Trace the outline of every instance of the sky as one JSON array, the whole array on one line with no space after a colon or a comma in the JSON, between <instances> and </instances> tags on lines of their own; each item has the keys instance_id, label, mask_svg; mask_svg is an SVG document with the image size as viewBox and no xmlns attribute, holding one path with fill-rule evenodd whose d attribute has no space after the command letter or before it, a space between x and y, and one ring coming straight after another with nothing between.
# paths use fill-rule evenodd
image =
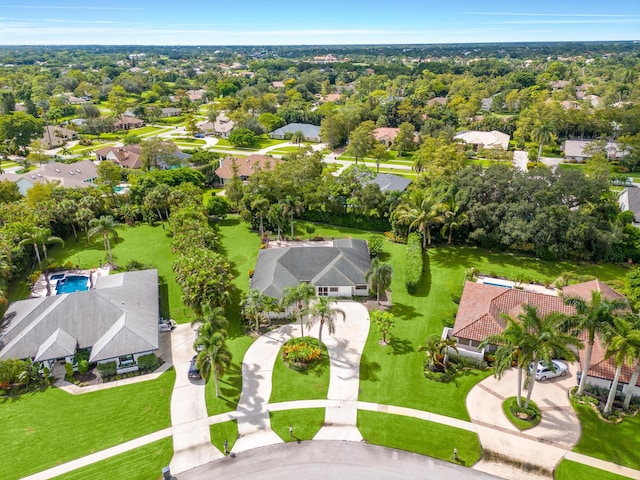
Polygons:
<instances>
[{"instance_id":1,"label":"sky","mask_svg":"<svg viewBox=\"0 0 640 480\"><path fill-rule=\"evenodd\" d=\"M0 45L82 45L89 44L130 45L319 45L342 44L474 43L488 42L640 40L640 0L532 0L525 2L514 0L473 1L463 0L339 0L308 1L302 0L224 0L43 0L0 0Z\"/></svg>"}]
</instances>

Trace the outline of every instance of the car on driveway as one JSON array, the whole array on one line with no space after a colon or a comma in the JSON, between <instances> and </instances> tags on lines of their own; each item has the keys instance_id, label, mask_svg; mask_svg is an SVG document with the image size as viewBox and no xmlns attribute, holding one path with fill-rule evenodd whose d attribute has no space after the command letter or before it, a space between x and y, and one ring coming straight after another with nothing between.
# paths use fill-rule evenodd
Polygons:
<instances>
[{"instance_id":1,"label":"car on driveway","mask_svg":"<svg viewBox=\"0 0 640 480\"><path fill-rule=\"evenodd\" d=\"M559 376L563 377L567 375L568 368L566 364L559 360L554 360L550 363L553 365L549 365L543 362L539 362L535 376L536 380L540 381L544 381L550 378L558 377ZM530 372L533 368L533 362L529 367Z\"/></svg>"},{"instance_id":2,"label":"car on driveway","mask_svg":"<svg viewBox=\"0 0 640 480\"><path fill-rule=\"evenodd\" d=\"M188 378L191 379L201 379L200 371L199 370L196 365L196 362L197 356L193 356L193 358L191 359L189 368L188 373Z\"/></svg>"}]
</instances>

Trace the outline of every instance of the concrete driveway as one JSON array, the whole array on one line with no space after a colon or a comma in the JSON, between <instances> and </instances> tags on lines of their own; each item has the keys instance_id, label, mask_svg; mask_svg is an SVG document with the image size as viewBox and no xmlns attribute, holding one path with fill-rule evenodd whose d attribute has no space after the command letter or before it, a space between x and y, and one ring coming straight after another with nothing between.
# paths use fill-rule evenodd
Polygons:
<instances>
[{"instance_id":1,"label":"concrete driveway","mask_svg":"<svg viewBox=\"0 0 640 480\"><path fill-rule=\"evenodd\" d=\"M195 334L189 323L177 326L171 334L172 354L174 367L176 372L176 380L171 400L171 418L173 430L173 441L174 455L171 461L170 466L173 473L179 473L222 457L224 455L212 445L205 399L205 384L204 380L193 381L188 378L188 370L191 358L195 355L193 348Z\"/></svg>"},{"instance_id":2,"label":"concrete driveway","mask_svg":"<svg viewBox=\"0 0 640 480\"><path fill-rule=\"evenodd\" d=\"M517 371L513 369L507 371L500 381L491 376L478 384L468 394L466 403L472 422L476 427L485 454L484 459L474 467L500 476L512 477L508 472L513 469L518 472L518 478L553 478L552 473L555 467L565 454L575 446L580 436L580 423L568 399L568 390L576 384L576 364L569 364L569 371L567 377L558 377L542 382L536 382L532 397L542 412L542 420L538 426L522 432L512 425L502 412L502 403L506 398L515 396L517 381ZM496 463L498 462L514 465L510 467ZM490 461L493 457L497 462Z\"/></svg>"}]
</instances>

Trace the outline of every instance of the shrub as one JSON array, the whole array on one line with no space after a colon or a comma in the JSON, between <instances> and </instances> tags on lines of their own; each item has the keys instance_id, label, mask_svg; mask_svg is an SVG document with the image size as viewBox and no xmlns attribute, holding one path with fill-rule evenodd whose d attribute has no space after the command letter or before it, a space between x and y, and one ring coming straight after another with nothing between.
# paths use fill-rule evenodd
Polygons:
<instances>
[{"instance_id":1,"label":"shrub","mask_svg":"<svg viewBox=\"0 0 640 480\"><path fill-rule=\"evenodd\" d=\"M383 241L382 237L378 236L371 236L368 240L368 245L370 256L373 258L378 256L382 253L383 249Z\"/></svg>"},{"instance_id":2,"label":"shrub","mask_svg":"<svg viewBox=\"0 0 640 480\"><path fill-rule=\"evenodd\" d=\"M88 360L84 359L78 362L78 371L80 374L84 374L88 372L89 368L89 364Z\"/></svg>"},{"instance_id":3,"label":"shrub","mask_svg":"<svg viewBox=\"0 0 640 480\"><path fill-rule=\"evenodd\" d=\"M137 362L140 370L149 371L154 370L160 366L161 362L159 358L154 354L152 353L138 357Z\"/></svg>"},{"instance_id":4,"label":"shrub","mask_svg":"<svg viewBox=\"0 0 640 480\"><path fill-rule=\"evenodd\" d=\"M97 368L100 374L103 378L115 375L117 370L116 363L115 361L110 361L112 362L108 362L97 364Z\"/></svg>"},{"instance_id":5,"label":"shrub","mask_svg":"<svg viewBox=\"0 0 640 480\"><path fill-rule=\"evenodd\" d=\"M320 359L322 355L322 351L318 343L317 339L308 337L290 339L282 348L282 359L290 366L293 364L306 364L306 366Z\"/></svg>"},{"instance_id":6,"label":"shrub","mask_svg":"<svg viewBox=\"0 0 640 480\"><path fill-rule=\"evenodd\" d=\"M405 271L405 286L409 294L413 294L417 293L422 275L423 269L423 265L422 248L420 236L415 233L411 233L408 238Z\"/></svg>"},{"instance_id":7,"label":"shrub","mask_svg":"<svg viewBox=\"0 0 640 480\"><path fill-rule=\"evenodd\" d=\"M156 267L154 266L149 264L145 264L141 262L136 260L132 260L127 263L124 267L125 271L136 271L149 269L153 269Z\"/></svg>"},{"instance_id":8,"label":"shrub","mask_svg":"<svg viewBox=\"0 0 640 480\"><path fill-rule=\"evenodd\" d=\"M65 373L67 378L71 377L73 374L73 364L69 362L65 363Z\"/></svg>"},{"instance_id":9,"label":"shrub","mask_svg":"<svg viewBox=\"0 0 640 480\"><path fill-rule=\"evenodd\" d=\"M315 226L311 224L307 224L305 228L306 232L310 235L314 233L315 231Z\"/></svg>"}]
</instances>

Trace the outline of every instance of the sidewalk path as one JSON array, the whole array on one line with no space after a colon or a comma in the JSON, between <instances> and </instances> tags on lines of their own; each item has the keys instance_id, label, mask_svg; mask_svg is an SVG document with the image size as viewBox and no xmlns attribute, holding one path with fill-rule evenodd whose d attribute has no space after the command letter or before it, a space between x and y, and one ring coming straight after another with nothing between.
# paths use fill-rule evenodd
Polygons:
<instances>
[{"instance_id":1,"label":"sidewalk path","mask_svg":"<svg viewBox=\"0 0 640 480\"><path fill-rule=\"evenodd\" d=\"M189 324L177 325L171 335L173 363L176 371L176 380L171 400L171 419L172 423L174 455L170 463L171 471L177 474L223 457L223 454L212 445L210 434L208 416L205 400L205 380L191 381L188 377L188 370L191 359L195 353L193 349L193 344L195 337L194 332Z\"/></svg>"}]
</instances>

